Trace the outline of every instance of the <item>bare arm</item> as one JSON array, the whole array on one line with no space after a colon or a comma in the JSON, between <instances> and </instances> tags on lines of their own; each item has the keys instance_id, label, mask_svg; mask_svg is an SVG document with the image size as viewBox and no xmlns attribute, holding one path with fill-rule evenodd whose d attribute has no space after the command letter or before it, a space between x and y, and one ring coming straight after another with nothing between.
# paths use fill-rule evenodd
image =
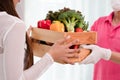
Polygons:
<instances>
[{"instance_id":1,"label":"bare arm","mask_svg":"<svg viewBox=\"0 0 120 80\"><path fill-rule=\"evenodd\" d=\"M116 63L119 63L120 65L120 53L117 52L113 52L113 50L111 56L110 60Z\"/></svg>"}]
</instances>

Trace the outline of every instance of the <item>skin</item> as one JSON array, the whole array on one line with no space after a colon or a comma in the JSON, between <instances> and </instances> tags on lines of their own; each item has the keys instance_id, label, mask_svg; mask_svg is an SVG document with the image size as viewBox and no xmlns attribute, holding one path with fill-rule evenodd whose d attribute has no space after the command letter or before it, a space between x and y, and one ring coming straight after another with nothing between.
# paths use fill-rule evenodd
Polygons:
<instances>
[{"instance_id":1,"label":"skin","mask_svg":"<svg viewBox=\"0 0 120 80\"><path fill-rule=\"evenodd\" d=\"M115 11L117 12L114 12L113 20L112 21L112 25L116 26L120 24L120 11Z\"/></svg>"},{"instance_id":2,"label":"skin","mask_svg":"<svg viewBox=\"0 0 120 80\"><path fill-rule=\"evenodd\" d=\"M13 0L15 7L19 1L20 3L20 0Z\"/></svg>"},{"instance_id":3,"label":"skin","mask_svg":"<svg viewBox=\"0 0 120 80\"><path fill-rule=\"evenodd\" d=\"M116 52L112 52L112 54L110 60L116 63L120 64L120 53Z\"/></svg>"}]
</instances>

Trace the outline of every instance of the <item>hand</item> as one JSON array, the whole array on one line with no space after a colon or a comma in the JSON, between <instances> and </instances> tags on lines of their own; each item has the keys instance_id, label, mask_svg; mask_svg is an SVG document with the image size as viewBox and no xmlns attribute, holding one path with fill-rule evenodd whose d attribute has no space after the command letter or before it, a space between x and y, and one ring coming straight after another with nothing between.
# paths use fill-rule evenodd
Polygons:
<instances>
[{"instance_id":1,"label":"hand","mask_svg":"<svg viewBox=\"0 0 120 80\"><path fill-rule=\"evenodd\" d=\"M80 64L87 64L94 63L92 64L96 63L101 59L109 60L111 56L111 50L109 49L102 48L96 45L81 45L82 47L87 49L91 49L92 51L89 56L84 59Z\"/></svg>"},{"instance_id":2,"label":"hand","mask_svg":"<svg viewBox=\"0 0 120 80\"><path fill-rule=\"evenodd\" d=\"M78 57L78 54L73 54L79 51L79 49L70 49L70 46L75 45L78 41L79 40L75 40L67 44L63 44L66 42L67 38L59 40L51 47L51 49L47 52L53 57L54 61L62 63L66 63L73 64L75 63L68 58L74 57Z\"/></svg>"}]
</instances>

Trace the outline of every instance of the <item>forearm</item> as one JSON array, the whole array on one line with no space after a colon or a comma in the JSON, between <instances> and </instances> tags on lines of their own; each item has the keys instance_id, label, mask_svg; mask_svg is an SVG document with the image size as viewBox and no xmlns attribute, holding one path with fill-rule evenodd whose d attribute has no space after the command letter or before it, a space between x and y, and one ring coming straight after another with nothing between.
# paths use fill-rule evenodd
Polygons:
<instances>
[{"instance_id":1,"label":"forearm","mask_svg":"<svg viewBox=\"0 0 120 80\"><path fill-rule=\"evenodd\" d=\"M45 54L47 55L43 56L43 59L42 57L40 61L39 61L30 68L28 70L24 71L23 75L22 76L23 78L21 79L25 78L25 80L35 80L43 74L53 63L53 60L49 54Z\"/></svg>"},{"instance_id":2,"label":"forearm","mask_svg":"<svg viewBox=\"0 0 120 80\"><path fill-rule=\"evenodd\" d=\"M113 52L113 50L111 56L110 60L116 63L120 64L120 53L116 52Z\"/></svg>"}]
</instances>

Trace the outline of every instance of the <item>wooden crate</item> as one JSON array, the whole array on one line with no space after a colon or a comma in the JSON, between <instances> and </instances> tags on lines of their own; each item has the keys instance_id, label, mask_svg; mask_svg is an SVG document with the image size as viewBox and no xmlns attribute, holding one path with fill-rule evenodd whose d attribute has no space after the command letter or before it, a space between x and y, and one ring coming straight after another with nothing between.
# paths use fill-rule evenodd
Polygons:
<instances>
[{"instance_id":1,"label":"wooden crate","mask_svg":"<svg viewBox=\"0 0 120 80\"><path fill-rule=\"evenodd\" d=\"M39 39L40 40L47 42L53 43L57 42L55 41L65 37L66 36L70 35L72 37L67 41L69 42L75 39L79 39L79 42L76 44L96 44L96 37L97 39L96 34L96 32L91 32L93 31L87 32L73 32L75 33L71 32L59 32L43 29L38 28L34 28L32 29L32 33L31 37L34 39L32 44L33 48L34 55L40 57L44 55L50 48L51 46L39 43ZM84 49L83 50L82 48L81 53L79 53L80 57L78 61L78 59L74 59L72 58L71 60L77 61L75 62L82 61L88 54L89 56L90 50Z\"/></svg>"}]
</instances>

